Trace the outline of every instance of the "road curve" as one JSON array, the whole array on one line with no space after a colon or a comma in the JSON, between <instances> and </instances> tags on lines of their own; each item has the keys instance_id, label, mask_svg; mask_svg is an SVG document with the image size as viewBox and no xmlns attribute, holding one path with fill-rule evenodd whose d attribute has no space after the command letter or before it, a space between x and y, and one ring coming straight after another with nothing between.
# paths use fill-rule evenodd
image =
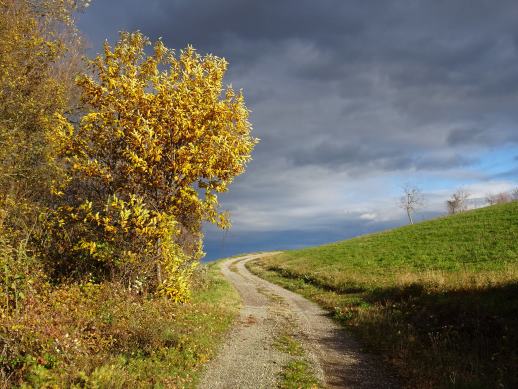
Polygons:
<instances>
[{"instance_id":1,"label":"road curve","mask_svg":"<svg viewBox=\"0 0 518 389\"><path fill-rule=\"evenodd\" d=\"M293 357L278 350L274 345L276 337L288 330L303 346L307 359L312 366L315 375L326 388L397 388L395 382L374 359L363 352L359 346L344 329L329 318L329 314L317 305L301 296L251 274L245 267L245 263L267 253L236 258L222 262L220 270L238 291L242 298L243 304L238 322L231 331L219 354L210 362L201 379L199 387L203 389L234 388L275 388L282 367Z\"/></svg>"}]
</instances>

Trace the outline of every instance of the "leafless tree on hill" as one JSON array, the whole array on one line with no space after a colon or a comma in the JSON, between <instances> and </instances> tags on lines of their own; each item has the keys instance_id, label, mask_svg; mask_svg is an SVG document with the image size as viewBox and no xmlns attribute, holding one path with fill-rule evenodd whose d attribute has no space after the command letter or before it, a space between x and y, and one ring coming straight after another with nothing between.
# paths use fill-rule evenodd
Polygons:
<instances>
[{"instance_id":1,"label":"leafless tree on hill","mask_svg":"<svg viewBox=\"0 0 518 389\"><path fill-rule=\"evenodd\" d=\"M449 214L453 214L465 211L467 208L467 200L471 194L462 188L459 188L456 192L452 194L451 198L446 201L447 208Z\"/></svg>"},{"instance_id":2,"label":"leafless tree on hill","mask_svg":"<svg viewBox=\"0 0 518 389\"><path fill-rule=\"evenodd\" d=\"M418 187L407 184L403 188L403 195L400 199L400 207L406 211L410 224L414 224L413 215L419 207L420 208L424 203L424 199L423 195L421 191Z\"/></svg>"},{"instance_id":3,"label":"leafless tree on hill","mask_svg":"<svg viewBox=\"0 0 518 389\"><path fill-rule=\"evenodd\" d=\"M512 201L512 197L509 193L503 192L496 194L489 194L486 196L486 200L487 204L491 205L507 203Z\"/></svg>"}]
</instances>

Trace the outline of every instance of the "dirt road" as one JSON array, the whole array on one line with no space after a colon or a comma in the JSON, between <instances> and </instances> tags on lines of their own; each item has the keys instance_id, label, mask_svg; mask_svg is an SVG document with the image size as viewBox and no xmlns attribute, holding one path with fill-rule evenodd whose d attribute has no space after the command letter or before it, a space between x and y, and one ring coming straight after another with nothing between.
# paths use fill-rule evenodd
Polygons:
<instances>
[{"instance_id":1,"label":"dirt road","mask_svg":"<svg viewBox=\"0 0 518 389\"><path fill-rule=\"evenodd\" d=\"M276 341L284 334L288 333L300 342L305 352L305 358L312 367L313 373L320 382L322 387L333 388L393 388L397 386L368 355L364 354L358 344L343 329L330 319L325 311L315 304L298 295L251 274L244 266L246 262L255 259L259 255L251 255L222 262L222 273L235 287L242 297L243 305L238 323L231 332L220 353L208 366L201 380L200 388L275 388L283 367L294 357L276 347Z\"/></svg>"}]
</instances>

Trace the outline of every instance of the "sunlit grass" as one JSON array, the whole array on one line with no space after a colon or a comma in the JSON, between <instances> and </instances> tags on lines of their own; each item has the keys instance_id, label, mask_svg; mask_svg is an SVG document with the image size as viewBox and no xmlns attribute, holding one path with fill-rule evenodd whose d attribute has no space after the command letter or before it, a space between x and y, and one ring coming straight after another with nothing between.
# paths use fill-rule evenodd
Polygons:
<instances>
[{"instance_id":1,"label":"sunlit grass","mask_svg":"<svg viewBox=\"0 0 518 389\"><path fill-rule=\"evenodd\" d=\"M518 202L477 210L380 233L323 246L285 252L279 255L268 257L249 265L250 269L260 275L308 297L332 311L337 319L357 334L367 348L384 356L386 361L397 370L408 387L513 387L517 385L518 347Z\"/></svg>"}]
</instances>

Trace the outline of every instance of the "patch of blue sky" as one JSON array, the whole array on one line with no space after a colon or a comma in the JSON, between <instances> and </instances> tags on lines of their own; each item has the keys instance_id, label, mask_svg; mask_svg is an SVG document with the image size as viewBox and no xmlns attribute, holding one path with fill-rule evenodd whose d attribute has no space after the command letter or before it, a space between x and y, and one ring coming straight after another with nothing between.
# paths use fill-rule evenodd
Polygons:
<instances>
[{"instance_id":1,"label":"patch of blue sky","mask_svg":"<svg viewBox=\"0 0 518 389\"><path fill-rule=\"evenodd\" d=\"M403 186L407 184L418 186L423 192L433 192L442 190L448 188L454 188L468 185L483 181L494 180L505 180L514 181L518 180L518 145L514 144L490 149L486 151L480 151L473 163L469 165L457 169L430 171L423 170L394 175L391 178L392 183L390 193L400 193Z\"/></svg>"},{"instance_id":2,"label":"patch of blue sky","mask_svg":"<svg viewBox=\"0 0 518 389\"><path fill-rule=\"evenodd\" d=\"M402 189L405 185L415 186L424 192L433 192L447 188L452 188L472 183L477 181L476 179L472 178L468 175L446 175L440 172L433 172L424 171L420 172L417 172L412 175L406 174L398 175L393 178L393 193L396 195L401 195Z\"/></svg>"},{"instance_id":3,"label":"patch of blue sky","mask_svg":"<svg viewBox=\"0 0 518 389\"><path fill-rule=\"evenodd\" d=\"M478 163L471 168L483 172L487 179L498 179L511 180L513 181L518 180L518 145L510 145L510 146L495 148L481 155Z\"/></svg>"}]
</instances>

